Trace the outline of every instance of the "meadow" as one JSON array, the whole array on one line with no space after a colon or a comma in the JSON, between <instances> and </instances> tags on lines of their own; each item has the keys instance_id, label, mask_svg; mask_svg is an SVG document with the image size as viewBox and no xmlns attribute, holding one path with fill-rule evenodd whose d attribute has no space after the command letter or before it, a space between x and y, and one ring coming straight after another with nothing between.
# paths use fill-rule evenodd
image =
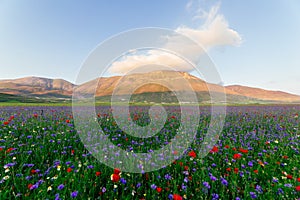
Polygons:
<instances>
[{"instance_id":1,"label":"meadow","mask_svg":"<svg viewBox=\"0 0 300 200\"><path fill-rule=\"evenodd\" d=\"M171 164L157 171L141 173L127 173L117 169L113 169L97 161L90 152L85 149L74 126L72 108L68 106L17 106L4 106L0 108L0 199L127 199L168 199L172 200L191 199L300 199L300 156L299 152L300 138L300 105L254 106L231 106L227 107L226 121L219 139L205 158L201 159L197 150L207 131L210 119L210 107L206 106L200 107L201 113L197 134L193 143L183 156L181 156ZM154 137L143 139L132 137L121 131L115 123L108 106L100 106L96 109L99 124L114 144L127 151L146 152L156 149L167 143L176 135L176 131L180 124L180 109L175 106L168 106L168 118L162 130ZM148 124L147 106L132 106L130 120L141 126Z\"/></svg>"}]
</instances>

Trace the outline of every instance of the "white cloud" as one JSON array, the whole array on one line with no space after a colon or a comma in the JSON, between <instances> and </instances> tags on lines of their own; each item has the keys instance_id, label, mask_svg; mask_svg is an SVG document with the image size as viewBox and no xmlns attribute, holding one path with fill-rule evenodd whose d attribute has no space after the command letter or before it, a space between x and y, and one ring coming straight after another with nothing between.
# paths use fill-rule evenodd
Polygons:
<instances>
[{"instance_id":1,"label":"white cloud","mask_svg":"<svg viewBox=\"0 0 300 200\"><path fill-rule=\"evenodd\" d=\"M220 4L216 4L207 12L200 8L198 8L194 18L200 18L204 19L204 24L197 28L192 28L185 26L181 26L175 29L175 31L181 34L185 35L193 40L203 47L206 51L217 46L239 46L242 40L238 32L230 28L227 21L223 15L219 13ZM150 65L152 64L157 65L162 64L172 67L179 71L190 71L194 69L191 65L187 65L184 61L176 56L169 53L164 52L157 50L149 50L147 54L137 55L127 55L121 60L114 62L110 68L109 67L109 72L113 73L124 74L128 72L141 66ZM203 52L195 51L195 48L181 40L176 37L169 37L165 44L161 47L163 48L170 49L167 47L171 47L176 49L180 49L180 51L191 58L195 55L195 59L199 54L205 53ZM190 0L186 6L186 9L190 9L196 3ZM151 67L149 66L147 71L151 71Z\"/></svg>"}]
</instances>

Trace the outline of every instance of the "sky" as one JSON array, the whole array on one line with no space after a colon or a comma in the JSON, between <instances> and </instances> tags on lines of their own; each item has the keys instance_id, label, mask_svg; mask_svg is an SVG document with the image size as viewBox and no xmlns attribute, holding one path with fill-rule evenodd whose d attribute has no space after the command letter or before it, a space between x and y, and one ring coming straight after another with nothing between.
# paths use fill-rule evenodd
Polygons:
<instances>
[{"instance_id":1,"label":"sky","mask_svg":"<svg viewBox=\"0 0 300 200\"><path fill-rule=\"evenodd\" d=\"M135 0L123 1L109 0L84 2L67 0L63 1L53 0L36 1L32 0L21 1L11 0L0 0L0 79L9 79L30 76L36 76L52 78L62 78L74 83L83 63L90 53L102 42L114 35L127 30L146 27L158 27L170 29L186 35L203 45L211 59L214 63L225 85L237 84L274 90L281 90L300 95L300 36L300 2L296 0L237 1L187 0L143 1ZM113 72L122 72L137 61L128 55L122 62L115 63ZM156 61L160 59L166 60L163 54L149 51L147 57L139 56L138 61ZM184 50L189 51L186 47L179 46Z\"/></svg>"}]
</instances>

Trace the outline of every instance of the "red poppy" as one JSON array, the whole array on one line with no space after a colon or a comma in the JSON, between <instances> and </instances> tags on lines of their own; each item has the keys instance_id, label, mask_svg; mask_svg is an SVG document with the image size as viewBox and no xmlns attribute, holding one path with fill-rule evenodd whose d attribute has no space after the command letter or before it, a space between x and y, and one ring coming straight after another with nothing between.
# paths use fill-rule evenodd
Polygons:
<instances>
[{"instance_id":1,"label":"red poppy","mask_svg":"<svg viewBox=\"0 0 300 200\"><path fill-rule=\"evenodd\" d=\"M182 166L183 166L183 162L179 162L179 165Z\"/></svg>"},{"instance_id":2,"label":"red poppy","mask_svg":"<svg viewBox=\"0 0 300 200\"><path fill-rule=\"evenodd\" d=\"M231 149L234 151L236 151L236 148L234 147Z\"/></svg>"},{"instance_id":3,"label":"red poppy","mask_svg":"<svg viewBox=\"0 0 300 200\"><path fill-rule=\"evenodd\" d=\"M186 171L190 168L188 166L184 166L184 170Z\"/></svg>"},{"instance_id":4,"label":"red poppy","mask_svg":"<svg viewBox=\"0 0 300 200\"><path fill-rule=\"evenodd\" d=\"M175 116L171 116L172 120L173 119L177 118Z\"/></svg>"},{"instance_id":5,"label":"red poppy","mask_svg":"<svg viewBox=\"0 0 300 200\"><path fill-rule=\"evenodd\" d=\"M8 153L13 150L14 150L14 148L10 148L5 151Z\"/></svg>"},{"instance_id":6,"label":"red poppy","mask_svg":"<svg viewBox=\"0 0 300 200\"><path fill-rule=\"evenodd\" d=\"M284 159L288 159L288 156L284 155L283 157Z\"/></svg>"},{"instance_id":7,"label":"red poppy","mask_svg":"<svg viewBox=\"0 0 300 200\"><path fill-rule=\"evenodd\" d=\"M75 151L73 150L71 150L71 154L74 154Z\"/></svg>"},{"instance_id":8,"label":"red poppy","mask_svg":"<svg viewBox=\"0 0 300 200\"><path fill-rule=\"evenodd\" d=\"M102 173L98 171L94 174L96 174L96 176L100 176L101 174Z\"/></svg>"},{"instance_id":9,"label":"red poppy","mask_svg":"<svg viewBox=\"0 0 300 200\"><path fill-rule=\"evenodd\" d=\"M35 174L36 172L37 171L33 169L29 172L32 174Z\"/></svg>"},{"instance_id":10,"label":"red poppy","mask_svg":"<svg viewBox=\"0 0 300 200\"><path fill-rule=\"evenodd\" d=\"M288 180L289 179L293 179L293 176L291 175L287 175Z\"/></svg>"},{"instance_id":11,"label":"red poppy","mask_svg":"<svg viewBox=\"0 0 300 200\"><path fill-rule=\"evenodd\" d=\"M240 159L242 157L241 154L234 154L233 157L235 159Z\"/></svg>"},{"instance_id":12,"label":"red poppy","mask_svg":"<svg viewBox=\"0 0 300 200\"><path fill-rule=\"evenodd\" d=\"M229 145L225 145L226 150L227 149L230 148Z\"/></svg>"},{"instance_id":13,"label":"red poppy","mask_svg":"<svg viewBox=\"0 0 300 200\"><path fill-rule=\"evenodd\" d=\"M6 121L2 123L5 125L8 125L9 123L10 122Z\"/></svg>"},{"instance_id":14,"label":"red poppy","mask_svg":"<svg viewBox=\"0 0 300 200\"><path fill-rule=\"evenodd\" d=\"M32 184L28 184L27 187L29 189L34 185Z\"/></svg>"},{"instance_id":15,"label":"red poppy","mask_svg":"<svg viewBox=\"0 0 300 200\"><path fill-rule=\"evenodd\" d=\"M239 151L242 153L247 154L248 152L248 150L247 149L239 148Z\"/></svg>"},{"instance_id":16,"label":"red poppy","mask_svg":"<svg viewBox=\"0 0 300 200\"><path fill-rule=\"evenodd\" d=\"M38 117L38 114L36 114L32 115L36 118Z\"/></svg>"},{"instance_id":17,"label":"red poppy","mask_svg":"<svg viewBox=\"0 0 300 200\"><path fill-rule=\"evenodd\" d=\"M70 123L70 119L69 121L67 118L66 123Z\"/></svg>"},{"instance_id":18,"label":"red poppy","mask_svg":"<svg viewBox=\"0 0 300 200\"><path fill-rule=\"evenodd\" d=\"M300 185L295 187L296 191L298 191L299 193L300 189Z\"/></svg>"},{"instance_id":19,"label":"red poppy","mask_svg":"<svg viewBox=\"0 0 300 200\"><path fill-rule=\"evenodd\" d=\"M254 174L255 172L257 175L258 171L259 170L254 170Z\"/></svg>"},{"instance_id":20,"label":"red poppy","mask_svg":"<svg viewBox=\"0 0 300 200\"><path fill-rule=\"evenodd\" d=\"M69 167L69 169L68 167L66 171L69 173L72 171L72 168Z\"/></svg>"},{"instance_id":21,"label":"red poppy","mask_svg":"<svg viewBox=\"0 0 300 200\"><path fill-rule=\"evenodd\" d=\"M225 168L227 169L225 170L230 172L231 170L231 168Z\"/></svg>"},{"instance_id":22,"label":"red poppy","mask_svg":"<svg viewBox=\"0 0 300 200\"><path fill-rule=\"evenodd\" d=\"M238 168L234 168L234 173L236 173L237 174L239 170Z\"/></svg>"},{"instance_id":23,"label":"red poppy","mask_svg":"<svg viewBox=\"0 0 300 200\"><path fill-rule=\"evenodd\" d=\"M162 188L161 187L157 187L156 189L159 194L162 190Z\"/></svg>"},{"instance_id":24,"label":"red poppy","mask_svg":"<svg viewBox=\"0 0 300 200\"><path fill-rule=\"evenodd\" d=\"M120 178L119 174L112 174L111 177L112 182L117 182L121 179Z\"/></svg>"},{"instance_id":25,"label":"red poppy","mask_svg":"<svg viewBox=\"0 0 300 200\"><path fill-rule=\"evenodd\" d=\"M175 150L174 152L173 150L173 154L176 155L178 154L178 151Z\"/></svg>"},{"instance_id":26,"label":"red poppy","mask_svg":"<svg viewBox=\"0 0 300 200\"><path fill-rule=\"evenodd\" d=\"M217 150L219 150L217 146L214 146L210 151L210 153L215 153L219 151Z\"/></svg>"},{"instance_id":27,"label":"red poppy","mask_svg":"<svg viewBox=\"0 0 300 200\"><path fill-rule=\"evenodd\" d=\"M176 194L173 194L173 200L182 200L183 199L180 195Z\"/></svg>"},{"instance_id":28,"label":"red poppy","mask_svg":"<svg viewBox=\"0 0 300 200\"><path fill-rule=\"evenodd\" d=\"M196 158L196 153L194 151L190 151L188 155L191 157Z\"/></svg>"},{"instance_id":29,"label":"red poppy","mask_svg":"<svg viewBox=\"0 0 300 200\"><path fill-rule=\"evenodd\" d=\"M4 149L0 147L0 151L2 151Z\"/></svg>"},{"instance_id":30,"label":"red poppy","mask_svg":"<svg viewBox=\"0 0 300 200\"><path fill-rule=\"evenodd\" d=\"M296 181L300 182L300 177L296 179L298 180Z\"/></svg>"},{"instance_id":31,"label":"red poppy","mask_svg":"<svg viewBox=\"0 0 300 200\"><path fill-rule=\"evenodd\" d=\"M118 174L119 175L121 171L119 170L121 169L115 168L114 170L114 174Z\"/></svg>"}]
</instances>

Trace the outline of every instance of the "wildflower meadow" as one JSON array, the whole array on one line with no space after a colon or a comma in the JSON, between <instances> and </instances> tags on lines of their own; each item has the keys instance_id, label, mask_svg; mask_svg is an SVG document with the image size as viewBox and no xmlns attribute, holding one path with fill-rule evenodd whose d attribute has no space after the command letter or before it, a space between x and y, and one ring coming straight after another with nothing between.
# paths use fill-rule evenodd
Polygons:
<instances>
[{"instance_id":1,"label":"wildflower meadow","mask_svg":"<svg viewBox=\"0 0 300 200\"><path fill-rule=\"evenodd\" d=\"M299 153L300 135L300 106L294 105L279 105L275 106L228 106L225 123L220 136L206 157L200 158L197 148L202 142L208 128L210 119L210 106L200 106L201 114L197 133L193 143L186 152L171 164L153 172L129 173L116 168L111 168L101 163L85 148L78 135L73 119L72 108L67 106L3 106L0 110L0 199L127 199L168 199L172 200L193 199L300 199L300 157ZM128 135L119 129L112 116L108 106L97 107L97 119L100 126L115 145L127 151L150 152L168 143L172 137L176 137L176 131L180 124L180 110L176 107L169 106L168 118L163 128L155 136L147 138L136 138ZM150 122L146 107L138 106L132 106L129 119L142 126Z\"/></svg>"}]
</instances>

